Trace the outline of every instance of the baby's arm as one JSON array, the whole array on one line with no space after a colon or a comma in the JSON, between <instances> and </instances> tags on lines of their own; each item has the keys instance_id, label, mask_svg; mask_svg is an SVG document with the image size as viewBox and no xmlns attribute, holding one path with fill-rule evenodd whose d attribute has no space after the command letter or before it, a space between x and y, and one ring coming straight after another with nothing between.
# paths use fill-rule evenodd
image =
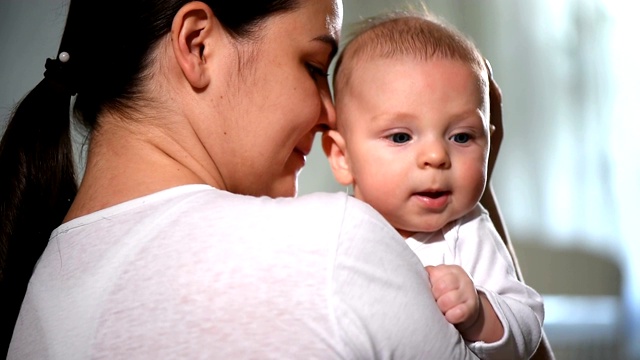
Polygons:
<instances>
[{"instance_id":1,"label":"baby's arm","mask_svg":"<svg viewBox=\"0 0 640 360\"><path fill-rule=\"evenodd\" d=\"M540 342L544 317L544 307L541 296L534 290L517 279L516 272L508 250L494 228L485 210L479 207L462 219L462 223L455 234L457 239L455 243L455 263L463 267L472 279L478 291L483 293L490 302L504 329L504 336L500 341L492 343L476 342L469 344L472 350L482 358L530 358ZM452 231L449 235L455 235Z\"/></svg>"},{"instance_id":2,"label":"baby's arm","mask_svg":"<svg viewBox=\"0 0 640 360\"><path fill-rule=\"evenodd\" d=\"M464 269L457 265L440 265L436 266L427 266L426 269L429 274L433 293L438 306L449 322L455 326L467 341L482 341L489 343L498 341L503 337L504 329L492 306L484 293L476 290L475 285Z\"/></svg>"}]
</instances>

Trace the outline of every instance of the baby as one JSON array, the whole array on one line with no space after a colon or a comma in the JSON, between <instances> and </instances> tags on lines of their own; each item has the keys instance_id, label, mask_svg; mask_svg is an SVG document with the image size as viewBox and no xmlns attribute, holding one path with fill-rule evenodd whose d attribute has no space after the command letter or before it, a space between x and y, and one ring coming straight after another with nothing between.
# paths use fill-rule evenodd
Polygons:
<instances>
[{"instance_id":1,"label":"baby","mask_svg":"<svg viewBox=\"0 0 640 360\"><path fill-rule=\"evenodd\" d=\"M429 14L413 13L394 13L386 16L367 20L341 53L335 67L334 90L338 129L324 133L323 146L336 180L343 185L353 185L353 196L368 203L380 212L397 230L426 267L437 303L447 320L456 326L472 351L482 358L530 358L540 342L544 312L542 300L538 293L517 279L515 268L508 251L484 208L479 203L487 181L487 169L491 129L489 122L489 79L484 59L472 42L457 30Z\"/></svg>"}]
</instances>

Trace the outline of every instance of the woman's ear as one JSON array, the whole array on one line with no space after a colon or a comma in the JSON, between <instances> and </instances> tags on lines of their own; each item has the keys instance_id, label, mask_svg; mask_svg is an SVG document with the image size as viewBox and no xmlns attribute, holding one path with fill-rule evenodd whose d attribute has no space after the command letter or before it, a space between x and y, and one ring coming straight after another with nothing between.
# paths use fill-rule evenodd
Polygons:
<instances>
[{"instance_id":1,"label":"woman's ear","mask_svg":"<svg viewBox=\"0 0 640 360\"><path fill-rule=\"evenodd\" d=\"M204 88L210 83L210 76L206 67L209 57L213 55L212 37L221 27L217 19L209 6L199 1L192 1L184 5L175 16L172 25L171 32L172 48L178 64L188 82L195 88Z\"/></svg>"},{"instance_id":2,"label":"woman's ear","mask_svg":"<svg viewBox=\"0 0 640 360\"><path fill-rule=\"evenodd\" d=\"M328 130L323 133L322 138L322 147L327 157L334 176L338 183L346 186L353 183L354 179L350 169L344 139L340 133L335 130Z\"/></svg>"}]
</instances>

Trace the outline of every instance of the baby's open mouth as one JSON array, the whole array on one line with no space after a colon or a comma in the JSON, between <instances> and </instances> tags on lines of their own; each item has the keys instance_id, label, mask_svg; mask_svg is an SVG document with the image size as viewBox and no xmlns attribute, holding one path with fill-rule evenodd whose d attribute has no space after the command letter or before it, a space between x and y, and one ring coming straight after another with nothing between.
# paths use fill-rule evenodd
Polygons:
<instances>
[{"instance_id":1,"label":"baby's open mouth","mask_svg":"<svg viewBox=\"0 0 640 360\"><path fill-rule=\"evenodd\" d=\"M417 193L417 195L434 199L436 199L443 196L447 195L451 192L445 191L432 191L428 192L423 192Z\"/></svg>"}]
</instances>

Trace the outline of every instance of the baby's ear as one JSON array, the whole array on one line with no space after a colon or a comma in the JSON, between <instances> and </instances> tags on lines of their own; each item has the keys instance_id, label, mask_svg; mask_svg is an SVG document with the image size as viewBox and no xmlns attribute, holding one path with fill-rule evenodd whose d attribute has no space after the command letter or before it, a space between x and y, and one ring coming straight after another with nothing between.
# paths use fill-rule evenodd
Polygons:
<instances>
[{"instance_id":1,"label":"baby's ear","mask_svg":"<svg viewBox=\"0 0 640 360\"><path fill-rule=\"evenodd\" d=\"M334 176L338 183L346 186L353 183L353 177L349 165L344 139L340 133L335 130L328 130L322 134L322 147L327 157Z\"/></svg>"}]
</instances>

